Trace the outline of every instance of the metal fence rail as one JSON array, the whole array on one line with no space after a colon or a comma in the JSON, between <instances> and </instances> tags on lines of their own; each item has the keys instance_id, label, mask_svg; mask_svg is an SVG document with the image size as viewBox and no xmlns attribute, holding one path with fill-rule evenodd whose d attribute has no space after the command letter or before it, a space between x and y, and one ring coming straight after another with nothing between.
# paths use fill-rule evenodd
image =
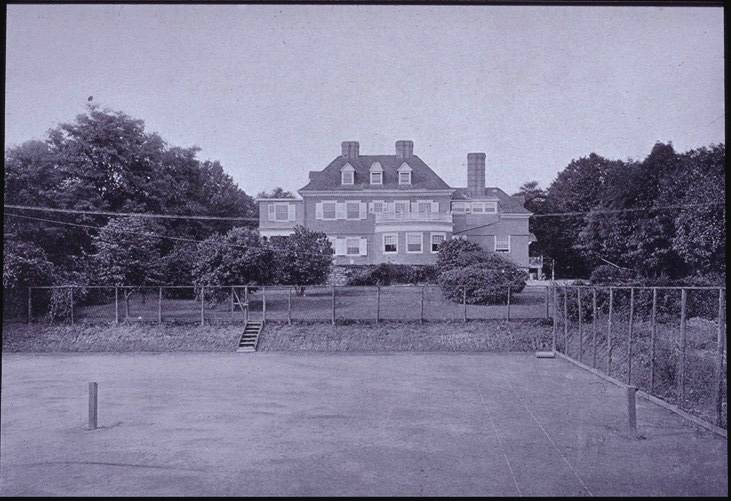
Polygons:
<instances>
[{"instance_id":1,"label":"metal fence rail","mask_svg":"<svg viewBox=\"0 0 731 501\"><path fill-rule=\"evenodd\" d=\"M725 287L617 287L561 286L552 289L553 312L553 345L558 352L669 402L718 426L725 427L727 394L725 332Z\"/></svg>"}]
</instances>

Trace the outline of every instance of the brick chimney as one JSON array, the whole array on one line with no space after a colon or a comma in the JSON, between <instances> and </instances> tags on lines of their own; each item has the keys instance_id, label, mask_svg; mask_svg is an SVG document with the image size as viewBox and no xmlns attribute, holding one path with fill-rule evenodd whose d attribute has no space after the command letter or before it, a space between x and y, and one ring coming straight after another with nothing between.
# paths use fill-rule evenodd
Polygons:
<instances>
[{"instance_id":1,"label":"brick chimney","mask_svg":"<svg viewBox=\"0 0 731 501\"><path fill-rule=\"evenodd\" d=\"M400 140L395 142L396 156L401 159L406 159L410 158L413 154L413 141L409 140Z\"/></svg>"},{"instance_id":2,"label":"brick chimney","mask_svg":"<svg viewBox=\"0 0 731 501\"><path fill-rule=\"evenodd\" d=\"M358 158L359 154L359 143L356 141L345 141L341 143L342 157L349 159L353 159Z\"/></svg>"},{"instance_id":3,"label":"brick chimney","mask_svg":"<svg viewBox=\"0 0 731 501\"><path fill-rule=\"evenodd\" d=\"M468 171L467 180L467 187L469 192L473 194L481 194L485 187L485 167L486 153L468 153L467 158Z\"/></svg>"}]
</instances>

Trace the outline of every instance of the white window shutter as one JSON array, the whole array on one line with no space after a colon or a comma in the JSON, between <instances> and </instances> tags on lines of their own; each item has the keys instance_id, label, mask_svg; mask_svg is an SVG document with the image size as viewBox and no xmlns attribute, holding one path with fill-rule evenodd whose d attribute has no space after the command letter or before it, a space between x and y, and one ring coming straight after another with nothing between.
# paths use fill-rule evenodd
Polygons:
<instances>
[{"instance_id":1,"label":"white window shutter","mask_svg":"<svg viewBox=\"0 0 731 501\"><path fill-rule=\"evenodd\" d=\"M359 213L360 219L366 219L367 217L367 205L365 202L361 202L360 205L360 215Z\"/></svg>"},{"instance_id":2,"label":"white window shutter","mask_svg":"<svg viewBox=\"0 0 731 501\"><path fill-rule=\"evenodd\" d=\"M296 208L294 204L289 204L288 207L288 221L295 221L296 217L295 216L295 210Z\"/></svg>"},{"instance_id":3,"label":"white window shutter","mask_svg":"<svg viewBox=\"0 0 731 501\"><path fill-rule=\"evenodd\" d=\"M317 202L316 205L316 219L318 220L322 220L323 218L323 211L322 202Z\"/></svg>"},{"instance_id":4,"label":"white window shutter","mask_svg":"<svg viewBox=\"0 0 731 501\"><path fill-rule=\"evenodd\" d=\"M435 201L431 201L431 212L434 213L438 213L439 211L439 203Z\"/></svg>"},{"instance_id":5,"label":"white window shutter","mask_svg":"<svg viewBox=\"0 0 731 501\"><path fill-rule=\"evenodd\" d=\"M362 256L366 256L367 254L367 238L363 237L361 237L360 242L359 255Z\"/></svg>"},{"instance_id":6,"label":"white window shutter","mask_svg":"<svg viewBox=\"0 0 731 501\"><path fill-rule=\"evenodd\" d=\"M268 205L267 203L268 209L268 219L273 221L274 219L275 221L275 207L273 203L269 203Z\"/></svg>"},{"instance_id":7,"label":"white window shutter","mask_svg":"<svg viewBox=\"0 0 731 501\"><path fill-rule=\"evenodd\" d=\"M346 219L346 210L345 203L343 202L337 202L336 205L336 219Z\"/></svg>"},{"instance_id":8,"label":"white window shutter","mask_svg":"<svg viewBox=\"0 0 731 501\"><path fill-rule=\"evenodd\" d=\"M336 241L336 255L345 255L346 253L346 240L343 238L337 238Z\"/></svg>"}]
</instances>

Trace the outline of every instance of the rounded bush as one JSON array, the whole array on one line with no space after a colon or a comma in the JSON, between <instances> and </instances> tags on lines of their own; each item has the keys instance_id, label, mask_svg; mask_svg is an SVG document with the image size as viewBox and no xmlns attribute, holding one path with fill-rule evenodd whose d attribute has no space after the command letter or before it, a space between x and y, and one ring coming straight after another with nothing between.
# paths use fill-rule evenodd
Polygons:
<instances>
[{"instance_id":1,"label":"rounded bush","mask_svg":"<svg viewBox=\"0 0 731 501\"><path fill-rule=\"evenodd\" d=\"M629 270L622 269L606 264L596 267L592 272L590 278L590 283L592 284L601 285L622 284L634 279L634 274Z\"/></svg>"},{"instance_id":2,"label":"rounded bush","mask_svg":"<svg viewBox=\"0 0 731 501\"><path fill-rule=\"evenodd\" d=\"M469 304L491 304L506 303L509 288L511 295L522 291L528 276L525 271L519 269L514 265L506 267L504 263L499 267L494 267L487 263L479 263L460 268L453 269L442 272L439 276L439 284L443 294L446 298L456 302L462 302L464 291L466 291L465 301Z\"/></svg>"}]
</instances>

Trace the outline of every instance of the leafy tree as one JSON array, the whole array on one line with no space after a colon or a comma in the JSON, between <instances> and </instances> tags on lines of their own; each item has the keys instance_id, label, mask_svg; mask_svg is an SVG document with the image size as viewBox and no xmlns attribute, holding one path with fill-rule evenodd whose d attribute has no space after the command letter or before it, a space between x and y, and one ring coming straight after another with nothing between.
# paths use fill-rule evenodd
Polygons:
<instances>
[{"instance_id":1,"label":"leafy tree","mask_svg":"<svg viewBox=\"0 0 731 501\"><path fill-rule=\"evenodd\" d=\"M286 191L280 187L276 187L270 192L262 191L257 194L257 198L292 198L290 199L296 198L294 194L290 191Z\"/></svg>"},{"instance_id":2,"label":"leafy tree","mask_svg":"<svg viewBox=\"0 0 731 501\"><path fill-rule=\"evenodd\" d=\"M275 272L275 264L274 253L270 246L261 241L256 231L244 228L234 228L224 235L214 235L199 243L197 249L197 258L192 270L193 281L196 287L205 286L263 284L271 283Z\"/></svg>"},{"instance_id":3,"label":"leafy tree","mask_svg":"<svg viewBox=\"0 0 731 501\"><path fill-rule=\"evenodd\" d=\"M25 242L12 239L4 242L3 271L3 288L12 288L45 285L51 285L54 281L54 266L48 259L44 251L39 247L31 242Z\"/></svg>"},{"instance_id":4,"label":"leafy tree","mask_svg":"<svg viewBox=\"0 0 731 501\"><path fill-rule=\"evenodd\" d=\"M132 118L121 112L103 110L91 104L74 122L62 124L49 131L46 141L33 141L5 150L5 204L34 205L66 209L97 210L129 212L159 212L172 214L230 216L256 218L256 208L252 199L236 185L218 162L197 160L198 147L182 148L167 145L159 135L146 131L142 120ZM63 269L73 269L75 257L92 251L95 229L10 217L6 220L19 239L37 242L54 264ZM199 221L168 219L160 222L161 231L168 235L199 239L231 229L231 222ZM23 215L96 226L104 225L107 218L87 215L43 214L36 212L14 211ZM173 250L172 240L160 239L155 242L163 255ZM254 220L243 224L254 225Z\"/></svg>"},{"instance_id":5,"label":"leafy tree","mask_svg":"<svg viewBox=\"0 0 731 501\"><path fill-rule=\"evenodd\" d=\"M725 273L725 145L720 144L687 152L681 159L681 172L687 181L685 190L674 192L677 201L677 193L683 193L679 200L686 207L679 211L674 221L677 230L672 241L673 249L685 260L694 272L699 273L720 272Z\"/></svg>"},{"instance_id":6,"label":"leafy tree","mask_svg":"<svg viewBox=\"0 0 731 501\"><path fill-rule=\"evenodd\" d=\"M544 189L543 190L535 179L524 183L520 186L518 192L513 194L513 196L523 196L525 201L524 207L528 210L534 213L538 213L542 210L545 203L547 194Z\"/></svg>"},{"instance_id":7,"label":"leafy tree","mask_svg":"<svg viewBox=\"0 0 731 501\"><path fill-rule=\"evenodd\" d=\"M323 284L331 271L333 251L332 246L325 233L309 230L300 225L296 225L293 234L281 239L273 239L272 246L275 252L276 272L275 279L277 283L301 286ZM298 287L297 292L301 296L304 292L304 287Z\"/></svg>"},{"instance_id":8,"label":"leafy tree","mask_svg":"<svg viewBox=\"0 0 731 501\"><path fill-rule=\"evenodd\" d=\"M593 153L586 157L572 160L566 168L560 172L547 190L546 200L537 213L588 212L598 205L600 196L603 192L609 173L623 165L621 161L612 161ZM545 254L554 259L556 263L556 272L564 276L587 276L593 263L578 245L578 237L585 224L581 216L568 215L534 218L531 230L536 236L539 246Z\"/></svg>"}]
</instances>

